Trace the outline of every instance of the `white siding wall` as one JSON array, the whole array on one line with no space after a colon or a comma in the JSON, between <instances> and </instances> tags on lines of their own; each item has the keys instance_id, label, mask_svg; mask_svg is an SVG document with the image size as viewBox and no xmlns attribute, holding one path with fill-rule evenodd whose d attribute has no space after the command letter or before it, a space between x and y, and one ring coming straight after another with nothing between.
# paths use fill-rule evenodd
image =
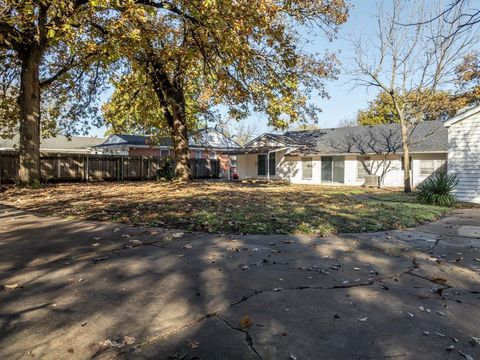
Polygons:
<instances>
[{"instance_id":1,"label":"white siding wall","mask_svg":"<svg viewBox=\"0 0 480 360\"><path fill-rule=\"evenodd\" d=\"M477 114L458 122L448 128L449 153L448 156L448 172L456 175L459 182L456 191L456 196L459 200L480 203L480 113Z\"/></svg>"},{"instance_id":2,"label":"white siding wall","mask_svg":"<svg viewBox=\"0 0 480 360\"><path fill-rule=\"evenodd\" d=\"M421 164L422 160L434 160L434 167L435 171L439 169L447 160L448 156L447 154L418 154L412 156L412 174L413 182L414 186L418 185L426 179L430 175L421 175ZM403 178L403 172L402 174L402 180Z\"/></svg>"},{"instance_id":3,"label":"white siding wall","mask_svg":"<svg viewBox=\"0 0 480 360\"><path fill-rule=\"evenodd\" d=\"M320 184L321 167L320 156L309 156L312 160L312 175L311 179L303 179L302 168L302 157L286 157L283 167L290 174L289 181L296 184Z\"/></svg>"},{"instance_id":4,"label":"white siding wall","mask_svg":"<svg viewBox=\"0 0 480 360\"><path fill-rule=\"evenodd\" d=\"M284 150L276 153L276 175L270 178L286 179L295 184L321 184L321 156L311 156L312 160L312 179L303 179L302 168L302 157L296 157L284 156L287 151ZM400 155L388 155L385 162L387 169L382 186L403 186L403 173ZM435 160L435 171L447 158L447 154L416 154L412 156L412 176L414 187L424 180L427 176L420 176L420 160ZM237 172L240 178L264 178L266 177L257 175L257 154L237 155ZM345 155L344 180L346 185L359 186L363 185L364 180L357 180L357 167L362 166L357 159L357 155ZM370 160L372 164L372 169L376 169L375 174L381 176L384 164L384 157L380 155L370 156Z\"/></svg>"}]
</instances>

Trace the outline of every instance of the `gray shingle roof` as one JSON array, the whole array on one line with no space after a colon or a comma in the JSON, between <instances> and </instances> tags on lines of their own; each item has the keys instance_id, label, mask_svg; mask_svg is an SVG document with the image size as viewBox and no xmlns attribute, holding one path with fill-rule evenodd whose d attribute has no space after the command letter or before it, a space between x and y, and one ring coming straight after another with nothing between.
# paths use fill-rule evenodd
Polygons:
<instances>
[{"instance_id":1,"label":"gray shingle roof","mask_svg":"<svg viewBox=\"0 0 480 360\"><path fill-rule=\"evenodd\" d=\"M63 149L78 150L86 150L104 142L106 138L88 137L84 137L76 136L68 137L61 135L57 135L56 137L46 138L41 140L41 150L59 150ZM19 140L19 136L15 135L12 139L0 139L0 149L18 149Z\"/></svg>"},{"instance_id":2,"label":"gray shingle roof","mask_svg":"<svg viewBox=\"0 0 480 360\"><path fill-rule=\"evenodd\" d=\"M303 144L299 152L308 152L328 154L343 153L364 153L368 154L383 153L402 153L400 124L383 124L382 125L336 128L305 131L293 131L285 133L285 135ZM423 122L410 129L411 134L410 139L410 152L448 152L448 143L447 130L443 125L443 121L430 121Z\"/></svg>"},{"instance_id":3,"label":"gray shingle roof","mask_svg":"<svg viewBox=\"0 0 480 360\"><path fill-rule=\"evenodd\" d=\"M238 154L245 153L264 152L276 150L279 143L292 148L289 154L346 154L350 153L369 154L402 153L401 130L399 124L382 124L371 126L362 126L299 131L290 131L283 134L275 134L267 133L257 138L268 137L276 141L276 144L266 148L264 144L256 145L256 139L247 144ZM448 152L448 143L447 130L444 126L442 121L430 121L420 123L410 129L410 151L415 153L442 152Z\"/></svg>"}]
</instances>

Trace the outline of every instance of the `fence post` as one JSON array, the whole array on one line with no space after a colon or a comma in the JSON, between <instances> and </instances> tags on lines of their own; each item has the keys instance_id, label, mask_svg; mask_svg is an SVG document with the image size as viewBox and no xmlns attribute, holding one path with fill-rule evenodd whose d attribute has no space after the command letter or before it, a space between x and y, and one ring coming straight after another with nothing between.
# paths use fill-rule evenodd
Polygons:
<instances>
[{"instance_id":1,"label":"fence post","mask_svg":"<svg viewBox=\"0 0 480 360\"><path fill-rule=\"evenodd\" d=\"M124 157L125 156L121 155L121 180L123 183L124 179Z\"/></svg>"},{"instance_id":2,"label":"fence post","mask_svg":"<svg viewBox=\"0 0 480 360\"><path fill-rule=\"evenodd\" d=\"M87 153L86 162L86 180L88 183L89 179L89 157Z\"/></svg>"},{"instance_id":3,"label":"fence post","mask_svg":"<svg viewBox=\"0 0 480 360\"><path fill-rule=\"evenodd\" d=\"M116 163L117 167L116 165L117 181L121 180L120 179L121 163L121 159L122 158L118 157Z\"/></svg>"}]
</instances>

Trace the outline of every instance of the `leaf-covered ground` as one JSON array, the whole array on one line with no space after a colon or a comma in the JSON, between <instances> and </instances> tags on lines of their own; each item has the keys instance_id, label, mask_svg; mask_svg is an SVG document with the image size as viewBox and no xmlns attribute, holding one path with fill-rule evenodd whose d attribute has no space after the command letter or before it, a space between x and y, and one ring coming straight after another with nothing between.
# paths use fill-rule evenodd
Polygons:
<instances>
[{"instance_id":1,"label":"leaf-covered ground","mask_svg":"<svg viewBox=\"0 0 480 360\"><path fill-rule=\"evenodd\" d=\"M254 184L211 182L195 182L188 184L175 184L155 182L132 182L128 183L101 183L89 184L83 183L48 185L38 189L8 189L0 195L0 203L49 215L59 215L63 217L115 222L139 225L168 227L224 233L291 233L298 232L324 234L340 232L359 232L395 229L415 226L423 222L436 219L447 212L448 208L418 204L413 195L406 195L399 190L354 188L350 187L271 184Z\"/></svg>"}]
</instances>

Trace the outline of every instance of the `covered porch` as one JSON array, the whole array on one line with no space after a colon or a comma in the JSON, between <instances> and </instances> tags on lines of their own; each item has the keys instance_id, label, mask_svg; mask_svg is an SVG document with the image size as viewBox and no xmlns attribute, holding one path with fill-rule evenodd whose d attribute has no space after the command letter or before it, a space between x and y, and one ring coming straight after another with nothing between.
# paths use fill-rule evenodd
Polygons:
<instances>
[{"instance_id":1,"label":"covered porch","mask_svg":"<svg viewBox=\"0 0 480 360\"><path fill-rule=\"evenodd\" d=\"M240 179L256 178L268 180L281 179L285 179L289 177L288 167L286 163L285 156L290 149L287 147L258 147L256 148L246 148L241 151L236 152L237 160L237 174Z\"/></svg>"}]
</instances>

